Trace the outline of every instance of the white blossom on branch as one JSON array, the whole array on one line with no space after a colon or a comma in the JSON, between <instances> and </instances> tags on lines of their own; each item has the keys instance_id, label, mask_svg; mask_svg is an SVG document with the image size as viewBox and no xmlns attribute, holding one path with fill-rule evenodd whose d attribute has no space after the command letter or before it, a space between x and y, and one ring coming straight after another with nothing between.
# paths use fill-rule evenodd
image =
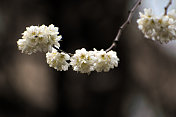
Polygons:
<instances>
[{"instance_id":1,"label":"white blossom on branch","mask_svg":"<svg viewBox=\"0 0 176 117\"><path fill-rule=\"evenodd\" d=\"M83 48L79 50L76 50L75 54L71 57L70 62L71 60L70 65L72 65L74 71L79 71L81 73L88 73L88 74L92 71L103 72L101 71L108 72L111 68L118 67L119 58L117 56L116 52L112 51L112 50L108 52L104 51L103 49L99 51L98 52L95 48L94 51L85 51L87 50Z\"/></svg>"},{"instance_id":2,"label":"white blossom on branch","mask_svg":"<svg viewBox=\"0 0 176 117\"><path fill-rule=\"evenodd\" d=\"M60 36L58 31L58 27L54 27L54 25L52 24L48 26L48 27L44 25L40 26L31 26L26 28L26 32L25 30L23 34L22 32L22 39L20 39L17 41L18 49L22 51L22 53L30 54L38 52L38 51L43 52L47 52L52 50L52 46L54 45L58 47L60 47L60 44L57 42L60 41L62 37Z\"/></svg>"},{"instance_id":3,"label":"white blossom on branch","mask_svg":"<svg viewBox=\"0 0 176 117\"><path fill-rule=\"evenodd\" d=\"M175 10L169 11L167 15L157 16L152 13L152 9L144 9L144 13L139 12L140 17L137 21L138 25L138 27L144 34L144 35L146 38L161 42L162 43L167 43L172 40L176 40L176 12Z\"/></svg>"},{"instance_id":4,"label":"white blossom on branch","mask_svg":"<svg viewBox=\"0 0 176 117\"><path fill-rule=\"evenodd\" d=\"M58 53L56 49L52 48L52 52L50 52L46 53L46 56L47 62L49 65L51 67L57 70L58 71L64 71L68 70L69 64L67 61L70 60L70 56L67 54L63 52L59 53L59 51Z\"/></svg>"},{"instance_id":5,"label":"white blossom on branch","mask_svg":"<svg viewBox=\"0 0 176 117\"><path fill-rule=\"evenodd\" d=\"M119 58L117 56L116 52L112 51L112 50L108 52L107 52L102 49L102 50L99 51L95 50L94 51L94 55L96 58L96 60L94 66L96 67L94 67L97 72L103 72L101 71L107 72L111 69L115 68L113 67L118 67Z\"/></svg>"},{"instance_id":6,"label":"white blossom on branch","mask_svg":"<svg viewBox=\"0 0 176 117\"><path fill-rule=\"evenodd\" d=\"M94 71L94 64L96 60L96 59L92 52L87 51L85 50L87 49L84 48L76 50L74 55L71 57L70 62L71 60L70 65L72 66L73 70L78 72L79 71L81 73L91 73L89 72Z\"/></svg>"}]
</instances>

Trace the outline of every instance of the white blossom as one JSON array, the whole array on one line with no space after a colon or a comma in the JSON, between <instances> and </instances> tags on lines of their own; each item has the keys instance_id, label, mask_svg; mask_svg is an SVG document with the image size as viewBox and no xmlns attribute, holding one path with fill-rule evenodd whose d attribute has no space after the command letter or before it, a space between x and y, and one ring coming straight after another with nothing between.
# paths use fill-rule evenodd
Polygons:
<instances>
[{"instance_id":1,"label":"white blossom","mask_svg":"<svg viewBox=\"0 0 176 117\"><path fill-rule=\"evenodd\" d=\"M87 49L83 48L82 49L76 50L75 54L71 57L70 62L71 60L70 65L72 65L72 67L74 71L78 71L82 73L89 73L94 70L94 65L95 59L96 59L92 53L93 52L89 52L85 50Z\"/></svg>"},{"instance_id":2,"label":"white blossom","mask_svg":"<svg viewBox=\"0 0 176 117\"><path fill-rule=\"evenodd\" d=\"M118 67L119 58L117 56L116 52L112 51L112 50L108 52L107 52L102 49L102 50L99 51L95 50L94 51L95 57L97 58L95 62L95 70L98 72L103 72L101 71L108 72L111 68Z\"/></svg>"},{"instance_id":3,"label":"white blossom","mask_svg":"<svg viewBox=\"0 0 176 117\"><path fill-rule=\"evenodd\" d=\"M60 45L58 41L60 41L62 37L59 35L58 28L52 24L48 26L48 27L44 25L40 26L31 26L26 28L26 32L25 30L23 34L22 32L22 39L20 39L17 41L18 49L22 51L22 53L30 54L38 52L38 51L43 52L47 52L52 50L52 46L54 45L58 47L60 47Z\"/></svg>"},{"instance_id":4,"label":"white blossom","mask_svg":"<svg viewBox=\"0 0 176 117\"><path fill-rule=\"evenodd\" d=\"M170 11L169 10L168 15L169 17L174 19L175 21L176 19L176 9L174 9Z\"/></svg>"},{"instance_id":5,"label":"white blossom","mask_svg":"<svg viewBox=\"0 0 176 117\"><path fill-rule=\"evenodd\" d=\"M174 10L170 12L168 12L168 15L161 16L157 16L153 15L152 10L153 9L144 9L144 14L140 12L140 14L139 12L140 17L137 21L138 25L138 28L143 32L145 37L150 39L158 41L162 43L166 43L172 40L176 40L176 11Z\"/></svg>"},{"instance_id":6,"label":"white blossom","mask_svg":"<svg viewBox=\"0 0 176 117\"><path fill-rule=\"evenodd\" d=\"M101 71L107 72L112 68L117 67L118 65L119 58L117 57L116 52L112 51L107 52L102 49L103 50L97 51L95 48L94 51L85 51L87 50L83 48L80 50L76 50L76 53L71 57L70 62L71 60L70 64L72 65L74 71L78 71L82 73L90 73L92 71L103 72Z\"/></svg>"},{"instance_id":7,"label":"white blossom","mask_svg":"<svg viewBox=\"0 0 176 117\"><path fill-rule=\"evenodd\" d=\"M69 60L70 60L70 56L67 54L63 52L59 53L59 51L58 53L56 49L52 48L52 52L50 52L46 53L46 55L47 63L48 63L50 67L52 67L58 71L64 71L68 70L69 65L70 64L66 62Z\"/></svg>"}]
</instances>

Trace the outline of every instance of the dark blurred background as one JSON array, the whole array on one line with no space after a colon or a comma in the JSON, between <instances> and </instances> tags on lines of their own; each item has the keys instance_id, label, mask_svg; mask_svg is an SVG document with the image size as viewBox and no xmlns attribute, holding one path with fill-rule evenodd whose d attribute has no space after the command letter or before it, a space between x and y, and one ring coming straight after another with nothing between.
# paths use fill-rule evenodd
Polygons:
<instances>
[{"instance_id":1,"label":"dark blurred background","mask_svg":"<svg viewBox=\"0 0 176 117\"><path fill-rule=\"evenodd\" d=\"M143 35L137 28L136 19L138 16L137 10L134 16L131 24L124 31L115 49L120 59L119 67L112 70L106 73L100 73L92 72L90 75L77 73L71 70L64 72L58 72L47 65L44 53L40 53L29 55L22 54L17 48L16 41L22 37L21 34L27 26L44 24L46 25L53 24L59 28L59 32L63 36L61 44L61 49L73 53L76 49L85 48L88 50L95 48L99 50L103 48L106 49L110 46L115 37L120 26L126 19L128 15L128 11L135 4L136 0L50 0L0 0L0 54L1 52L0 63L0 117L176 117L176 111L176 56L167 51L166 47L150 40L144 39ZM176 45L174 42L173 44L171 48Z\"/></svg>"}]
</instances>

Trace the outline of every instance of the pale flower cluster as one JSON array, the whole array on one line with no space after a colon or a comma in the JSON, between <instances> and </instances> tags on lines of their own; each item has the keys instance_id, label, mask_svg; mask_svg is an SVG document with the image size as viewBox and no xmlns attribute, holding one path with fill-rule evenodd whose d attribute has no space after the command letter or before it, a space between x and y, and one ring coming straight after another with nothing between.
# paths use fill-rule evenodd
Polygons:
<instances>
[{"instance_id":1,"label":"pale flower cluster","mask_svg":"<svg viewBox=\"0 0 176 117\"><path fill-rule=\"evenodd\" d=\"M107 72L112 68L113 68L118 66L119 57L118 59L116 52L112 51L112 50L108 52L107 52L102 49L102 50L99 51L95 50L94 51L94 56L97 58L95 62L95 70L98 72L103 72L101 71Z\"/></svg>"},{"instance_id":2,"label":"pale flower cluster","mask_svg":"<svg viewBox=\"0 0 176 117\"><path fill-rule=\"evenodd\" d=\"M176 10L169 11L167 15L157 16L152 13L152 9L144 9L144 13L139 12L140 17L137 21L138 25L138 28L144 33L145 37L150 39L158 41L162 43L167 43L172 40L176 40Z\"/></svg>"},{"instance_id":3,"label":"pale flower cluster","mask_svg":"<svg viewBox=\"0 0 176 117\"><path fill-rule=\"evenodd\" d=\"M67 54L63 52L60 53L55 49L53 47L52 52L50 52L46 53L46 55L47 63L48 63L50 67L52 67L58 71L66 71L70 65L72 66L73 70L82 73L88 73L88 74L92 71L103 72L101 71L107 72L112 68L117 67L118 65L119 58L117 57L116 52L112 51L107 52L102 49L103 50L97 51L95 48L94 51L86 51L86 49L84 48L76 50L75 54L71 57ZM70 61L70 63L66 62L69 61Z\"/></svg>"},{"instance_id":4,"label":"pale flower cluster","mask_svg":"<svg viewBox=\"0 0 176 117\"><path fill-rule=\"evenodd\" d=\"M60 45L58 41L60 41L62 37L60 36L58 31L58 27L54 27L54 25L52 24L48 26L48 27L44 25L40 26L31 26L26 28L26 32L25 30L23 34L22 32L22 39L20 39L17 41L18 49L22 51L22 53L30 54L38 52L38 51L43 52L47 52L52 50L52 46L54 45L58 47L60 47Z\"/></svg>"},{"instance_id":5,"label":"pale flower cluster","mask_svg":"<svg viewBox=\"0 0 176 117\"><path fill-rule=\"evenodd\" d=\"M88 51L84 48L76 50L74 54L68 54L64 52L60 52L60 46L59 42L62 36L58 36L59 32L58 33L58 28L51 24L48 27L44 25L40 26L31 26L26 28L26 31L24 31L22 38L17 41L18 49L22 51L22 53L30 54L35 53L39 51L42 52L46 52L46 60L50 67L54 68L58 71L67 71L70 65L71 67L72 65L73 70L81 73L86 73L91 74L89 73L93 71L102 72L107 72L111 69L115 67L118 67L119 58L117 56L116 52L112 51L112 50L107 52L103 50L103 49L99 51L95 49L92 51Z\"/></svg>"},{"instance_id":6,"label":"pale flower cluster","mask_svg":"<svg viewBox=\"0 0 176 117\"><path fill-rule=\"evenodd\" d=\"M116 52L112 51L107 52L102 49L103 50L97 51L95 48L94 51L85 51L87 50L83 48L79 50L76 50L75 54L71 57L70 62L71 60L70 64L73 68L74 71L78 71L82 73L90 73L92 71L103 72L101 71L107 72L112 68L117 67L118 65L119 58L117 56Z\"/></svg>"},{"instance_id":7,"label":"pale flower cluster","mask_svg":"<svg viewBox=\"0 0 176 117\"><path fill-rule=\"evenodd\" d=\"M46 53L46 55L47 63L48 63L50 67L52 67L58 71L64 71L68 70L69 64L68 62L67 64L67 60L70 60L70 56L67 54L63 52L59 53L59 51L58 53L56 49L52 48L52 52L50 52Z\"/></svg>"},{"instance_id":8,"label":"pale flower cluster","mask_svg":"<svg viewBox=\"0 0 176 117\"><path fill-rule=\"evenodd\" d=\"M71 60L70 65L72 65L72 67L74 71L78 71L82 73L89 73L94 70L94 64L96 59L94 55L93 56L93 52L89 51L85 51L87 50L83 48L79 50L76 50L75 54L71 57L70 62Z\"/></svg>"}]
</instances>

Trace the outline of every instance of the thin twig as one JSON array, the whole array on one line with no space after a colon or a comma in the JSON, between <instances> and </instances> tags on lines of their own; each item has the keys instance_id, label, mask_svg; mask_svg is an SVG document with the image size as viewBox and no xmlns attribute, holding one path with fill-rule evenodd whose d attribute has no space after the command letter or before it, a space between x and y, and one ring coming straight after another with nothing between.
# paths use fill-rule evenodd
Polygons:
<instances>
[{"instance_id":1,"label":"thin twig","mask_svg":"<svg viewBox=\"0 0 176 117\"><path fill-rule=\"evenodd\" d=\"M164 9L165 9L165 11L164 15L167 15L167 12L169 7L172 3L172 0L169 0L168 4L167 5Z\"/></svg>"},{"instance_id":2,"label":"thin twig","mask_svg":"<svg viewBox=\"0 0 176 117\"><path fill-rule=\"evenodd\" d=\"M117 35L112 44L106 51L107 52L111 50L112 48L116 46L116 42L120 40L119 39L121 35L122 32L127 25L128 24L131 22L131 19L134 13L134 12L139 5L140 5L142 0L138 0L131 10L130 9L129 14L127 19L124 23L123 26L122 24L118 31Z\"/></svg>"},{"instance_id":3,"label":"thin twig","mask_svg":"<svg viewBox=\"0 0 176 117\"><path fill-rule=\"evenodd\" d=\"M68 53L62 50L61 49L54 46L52 47L54 48L59 52L63 52L71 56L73 56L73 54L72 53Z\"/></svg>"}]
</instances>

